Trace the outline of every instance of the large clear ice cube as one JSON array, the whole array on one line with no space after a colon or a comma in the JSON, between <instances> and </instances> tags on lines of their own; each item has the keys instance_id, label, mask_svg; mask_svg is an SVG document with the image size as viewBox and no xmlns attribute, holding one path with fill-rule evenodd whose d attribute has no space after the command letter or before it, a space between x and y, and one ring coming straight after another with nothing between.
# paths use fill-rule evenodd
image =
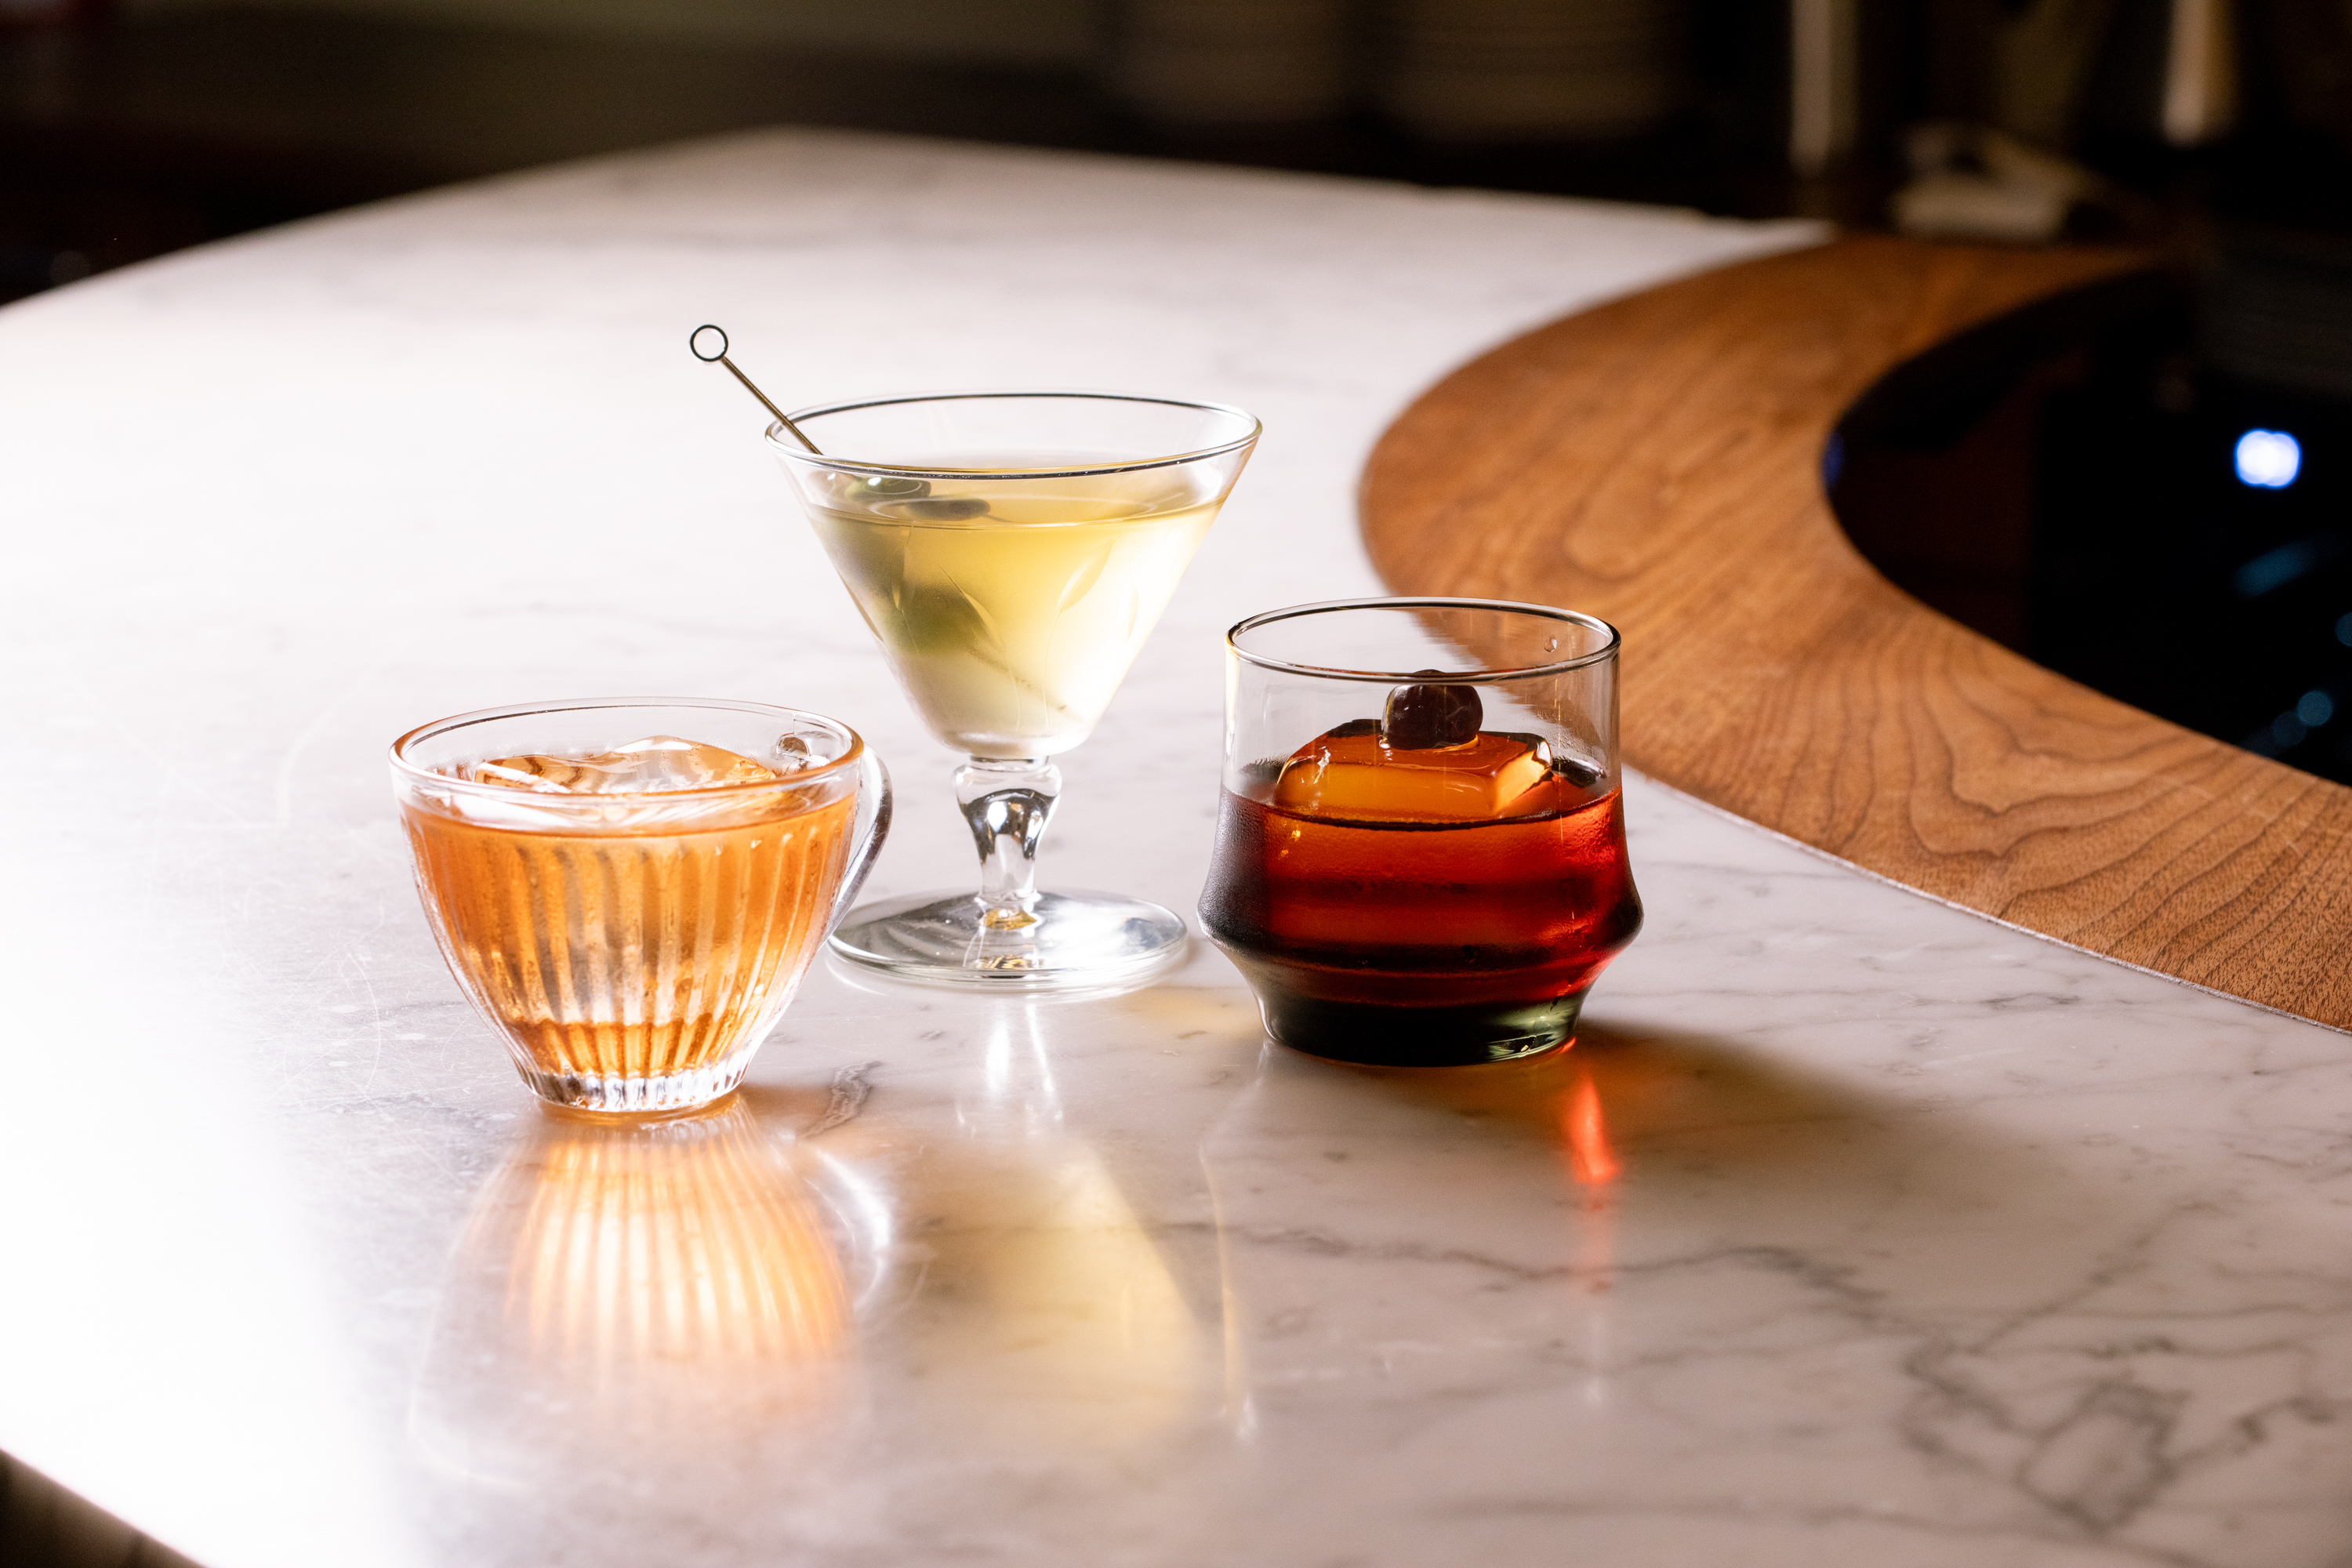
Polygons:
<instances>
[{"instance_id":1,"label":"large clear ice cube","mask_svg":"<svg viewBox=\"0 0 2352 1568\"><path fill-rule=\"evenodd\" d=\"M547 794L596 795L676 792L772 781L783 776L778 770L726 749L661 734L633 741L606 752L573 757L533 753L498 758L459 766L458 777Z\"/></svg>"},{"instance_id":2,"label":"large clear ice cube","mask_svg":"<svg viewBox=\"0 0 2352 1568\"><path fill-rule=\"evenodd\" d=\"M1378 721L1360 721L1339 727L1302 747L1284 765L1272 795L1275 806L1305 816L1361 821L1471 822L1531 815L1559 807L1552 784L1552 757L1547 742L1534 735L1475 731L1466 742L1442 747L1394 747L1386 742Z\"/></svg>"}]
</instances>

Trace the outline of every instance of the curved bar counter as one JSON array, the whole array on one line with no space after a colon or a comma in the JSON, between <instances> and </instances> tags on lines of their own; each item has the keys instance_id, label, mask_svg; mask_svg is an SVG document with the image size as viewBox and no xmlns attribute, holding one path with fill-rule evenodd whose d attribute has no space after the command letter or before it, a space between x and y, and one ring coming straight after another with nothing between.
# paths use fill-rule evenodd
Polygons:
<instances>
[{"instance_id":1,"label":"curved bar counter","mask_svg":"<svg viewBox=\"0 0 2352 1568\"><path fill-rule=\"evenodd\" d=\"M2352 791L2171 724L2061 678L1927 608L1881 578L1843 536L1823 489L1822 450L1843 413L1895 366L2002 313L2139 265L2126 254L2015 251L1854 237L1664 285L1539 329L1463 367L1417 401L1385 435L1363 478L1362 528L1379 571L1397 592L1521 598L1579 606L1618 622L1627 635L1623 732L1627 758L1657 780L1895 882L2089 951L2344 1029L2352 1023Z\"/></svg>"}]
</instances>

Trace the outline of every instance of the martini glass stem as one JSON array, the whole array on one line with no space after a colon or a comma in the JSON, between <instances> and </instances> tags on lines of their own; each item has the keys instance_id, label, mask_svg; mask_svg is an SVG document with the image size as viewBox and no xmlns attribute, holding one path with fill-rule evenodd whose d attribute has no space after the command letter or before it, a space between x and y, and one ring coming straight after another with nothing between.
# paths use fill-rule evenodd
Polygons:
<instances>
[{"instance_id":1,"label":"martini glass stem","mask_svg":"<svg viewBox=\"0 0 2352 1568\"><path fill-rule=\"evenodd\" d=\"M956 770L953 779L958 802L972 835L982 865L981 900L985 908L982 923L996 931L1019 931L1037 923L1035 863L1039 845L1058 800L1062 784L1059 769L1047 759L985 759L973 757Z\"/></svg>"}]
</instances>

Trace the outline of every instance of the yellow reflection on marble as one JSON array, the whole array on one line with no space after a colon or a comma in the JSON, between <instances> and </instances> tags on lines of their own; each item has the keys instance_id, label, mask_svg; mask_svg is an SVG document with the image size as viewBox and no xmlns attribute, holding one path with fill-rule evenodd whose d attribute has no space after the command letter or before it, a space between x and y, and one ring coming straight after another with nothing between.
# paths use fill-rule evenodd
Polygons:
<instances>
[{"instance_id":1,"label":"yellow reflection on marble","mask_svg":"<svg viewBox=\"0 0 2352 1568\"><path fill-rule=\"evenodd\" d=\"M1034 1005L1004 1008L994 1016L977 1083L959 1098L957 1131L925 1152L905 1194L910 1233L929 1247L912 1346L918 1372L978 1432L1050 1447L1100 1450L1140 1443L1183 1421L1197 1406L1207 1373L1205 1336L1166 1258L1098 1150L1066 1128Z\"/></svg>"},{"instance_id":2,"label":"yellow reflection on marble","mask_svg":"<svg viewBox=\"0 0 2352 1568\"><path fill-rule=\"evenodd\" d=\"M637 1482L818 1426L842 1404L853 1325L842 1258L821 1202L740 1100L710 1112L667 1121L615 1121L548 1110L481 1196L456 1252L435 1338L416 1390L412 1429L440 1468L493 1482L541 1479L549 1470L613 1469Z\"/></svg>"}]
</instances>

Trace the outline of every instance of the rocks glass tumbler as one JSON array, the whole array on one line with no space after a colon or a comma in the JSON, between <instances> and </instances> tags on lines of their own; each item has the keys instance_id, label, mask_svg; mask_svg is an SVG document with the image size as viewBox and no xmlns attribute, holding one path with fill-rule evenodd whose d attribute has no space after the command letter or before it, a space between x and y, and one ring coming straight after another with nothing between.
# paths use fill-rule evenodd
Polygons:
<instances>
[{"instance_id":1,"label":"rocks glass tumbler","mask_svg":"<svg viewBox=\"0 0 2352 1568\"><path fill-rule=\"evenodd\" d=\"M1499 1061L1543 1052L1571 1041L1583 999L1600 972L1637 933L1643 913L1628 866L1616 752L1618 632L1591 616L1534 605L1457 599L1369 599L1280 609L1243 621L1229 632L1225 770L1218 837L1200 912L1204 929L1248 978L1274 1039L1313 1055L1357 1063L1423 1067Z\"/></svg>"},{"instance_id":2,"label":"rocks glass tumbler","mask_svg":"<svg viewBox=\"0 0 2352 1568\"><path fill-rule=\"evenodd\" d=\"M452 973L486 1018L503 1034L518 1072L537 1094L557 1104L600 1111L678 1111L731 1091L861 881L887 828L888 776L849 728L814 713L750 702L647 699L520 705L466 714L416 729L392 747L393 784L412 846L419 893ZM699 773L677 767L664 754L718 759Z\"/></svg>"}]
</instances>

